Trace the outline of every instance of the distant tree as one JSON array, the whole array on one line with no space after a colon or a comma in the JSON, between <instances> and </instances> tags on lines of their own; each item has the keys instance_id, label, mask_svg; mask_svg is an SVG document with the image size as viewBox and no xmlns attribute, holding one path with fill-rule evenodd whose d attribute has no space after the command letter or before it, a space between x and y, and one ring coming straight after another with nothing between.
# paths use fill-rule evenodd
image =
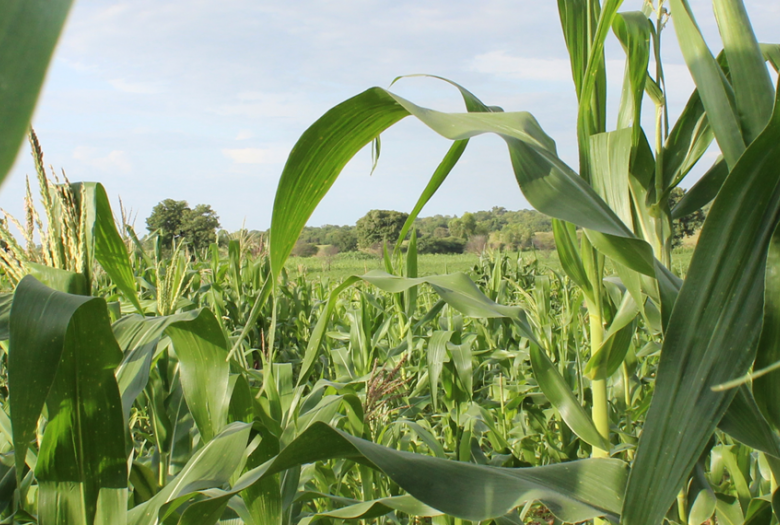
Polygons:
<instances>
[{"instance_id":1,"label":"distant tree","mask_svg":"<svg viewBox=\"0 0 780 525\"><path fill-rule=\"evenodd\" d=\"M465 234L462 221L460 218L453 218L448 223L448 230L451 235L456 238L465 239Z\"/></svg>"},{"instance_id":2,"label":"distant tree","mask_svg":"<svg viewBox=\"0 0 780 525\"><path fill-rule=\"evenodd\" d=\"M341 253L355 251L358 245L358 240L354 229L345 227L333 231L325 237L325 243L336 246Z\"/></svg>"},{"instance_id":3,"label":"distant tree","mask_svg":"<svg viewBox=\"0 0 780 525\"><path fill-rule=\"evenodd\" d=\"M200 251L207 248L211 243L216 242L216 231L220 226L219 219L216 213L210 205L200 204L193 209L185 211L182 218L181 227L182 237L189 243L193 249Z\"/></svg>"},{"instance_id":4,"label":"distant tree","mask_svg":"<svg viewBox=\"0 0 780 525\"><path fill-rule=\"evenodd\" d=\"M447 227L438 227L434 229L433 234L432 232L433 237L440 238L444 238L449 236L449 231Z\"/></svg>"},{"instance_id":5,"label":"distant tree","mask_svg":"<svg viewBox=\"0 0 780 525\"><path fill-rule=\"evenodd\" d=\"M534 233L531 229L528 224L522 223L512 223L507 225L498 232L498 236L500 240L505 246L509 246L514 249L523 248L528 248L531 244L531 239Z\"/></svg>"},{"instance_id":6,"label":"distant tree","mask_svg":"<svg viewBox=\"0 0 780 525\"><path fill-rule=\"evenodd\" d=\"M358 246L362 249L368 249L378 244L387 243L394 243L398 238L405 222L409 214L388 210L371 210L363 217L357 221L355 231L357 236Z\"/></svg>"},{"instance_id":7,"label":"distant tree","mask_svg":"<svg viewBox=\"0 0 780 525\"><path fill-rule=\"evenodd\" d=\"M171 246L174 238L179 238L182 234L181 229L182 221L185 211L190 211L186 201L178 201L171 199L165 199L159 203L154 207L150 216L146 219L147 229L151 232L157 231L159 235L162 246L168 248Z\"/></svg>"},{"instance_id":8,"label":"distant tree","mask_svg":"<svg viewBox=\"0 0 780 525\"><path fill-rule=\"evenodd\" d=\"M316 256L324 261L328 272L330 270L332 261L339 252L339 248L335 245L331 244L321 247L316 255Z\"/></svg>"},{"instance_id":9,"label":"distant tree","mask_svg":"<svg viewBox=\"0 0 780 525\"><path fill-rule=\"evenodd\" d=\"M477 227L477 220L474 214L467 212L462 215L461 220L464 235L463 236L464 238L468 238L472 236L476 233Z\"/></svg>"},{"instance_id":10,"label":"distant tree","mask_svg":"<svg viewBox=\"0 0 780 525\"><path fill-rule=\"evenodd\" d=\"M154 207L150 216L146 219L147 229L151 232L158 231L163 248L171 248L174 239L180 239L186 241L196 250L207 248L209 244L216 241L216 232L220 225L218 217L210 205L199 204L194 209L190 209L186 201L178 201L171 199L165 199Z\"/></svg>"},{"instance_id":11,"label":"distant tree","mask_svg":"<svg viewBox=\"0 0 780 525\"><path fill-rule=\"evenodd\" d=\"M312 257L318 253L319 249L315 244L305 242L298 240L291 253L293 256L302 257Z\"/></svg>"}]
</instances>

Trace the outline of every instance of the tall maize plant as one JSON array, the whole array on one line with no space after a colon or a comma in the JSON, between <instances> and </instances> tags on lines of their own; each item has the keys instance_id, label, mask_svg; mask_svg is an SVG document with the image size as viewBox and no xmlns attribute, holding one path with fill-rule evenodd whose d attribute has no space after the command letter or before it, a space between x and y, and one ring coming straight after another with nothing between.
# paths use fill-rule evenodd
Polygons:
<instances>
[{"instance_id":1,"label":"tall maize plant","mask_svg":"<svg viewBox=\"0 0 780 525\"><path fill-rule=\"evenodd\" d=\"M410 216L409 224L439 186L474 136L493 132L505 140L515 178L530 205L555 219L555 237L563 268L583 292L588 311L592 356L587 368L593 396L589 418L545 365L549 360L532 344L532 362L541 388L575 433L593 446L593 457L609 456L610 438L606 377L619 367L626 351L618 336L640 312L663 336L663 350L653 400L622 499L621 522L659 524L686 483L718 423L748 444L774 455L774 437L762 442L769 425L778 432L775 365L779 353L774 319L777 297L775 279L776 227L780 205L777 170L780 109L766 64L778 67L778 46L757 43L741 0L713 0L724 49L717 57L707 48L687 0L647 2L641 12L619 12L620 0L560 0L559 11L579 104L576 126L579 146L579 172L566 165L556 154L555 144L529 112L508 112L487 105L460 85L467 113L443 113L417 105L383 88L372 88L331 109L305 132L290 154L277 190L271 233L271 264L277 276L301 230L346 163L384 130L411 115L453 143ZM679 44L696 86L677 122L669 129L661 52L661 35L671 15ZM684 283L671 272L671 220L713 202ZM611 31L626 51L625 77L616 129L607 132L604 44ZM714 139L723 154L672 211L668 196L697 163ZM604 258L610 259L625 289L623 300L611 304L604 287ZM423 281L378 276L363 278L386 290L399 291ZM493 304L483 311L451 301L468 315L523 317ZM641 123L641 106L647 98L656 106L652 131L647 133ZM453 286L427 279L448 303ZM746 375L753 366L757 380L751 384ZM575 226L585 232L578 244ZM744 406L760 407L745 416ZM729 425L739 411L740 425ZM382 279L399 283L395 290ZM653 56L655 71L647 71Z\"/></svg>"}]
</instances>

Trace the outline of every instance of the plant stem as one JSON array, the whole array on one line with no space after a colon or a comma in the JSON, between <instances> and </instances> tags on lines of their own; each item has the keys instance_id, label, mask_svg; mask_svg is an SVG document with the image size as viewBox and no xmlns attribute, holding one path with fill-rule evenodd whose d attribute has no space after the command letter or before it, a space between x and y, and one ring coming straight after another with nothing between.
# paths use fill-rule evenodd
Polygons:
<instances>
[{"instance_id":1,"label":"plant stem","mask_svg":"<svg viewBox=\"0 0 780 525\"><path fill-rule=\"evenodd\" d=\"M599 433L605 440L609 441L609 417L606 379L597 379L592 381L591 386L593 400L592 411L592 416L595 426ZM591 355L595 354L601 346L603 342L603 329L601 315L594 307L589 309L589 317L591 337ZM609 451L594 447L592 453L592 457L609 457Z\"/></svg>"}]
</instances>

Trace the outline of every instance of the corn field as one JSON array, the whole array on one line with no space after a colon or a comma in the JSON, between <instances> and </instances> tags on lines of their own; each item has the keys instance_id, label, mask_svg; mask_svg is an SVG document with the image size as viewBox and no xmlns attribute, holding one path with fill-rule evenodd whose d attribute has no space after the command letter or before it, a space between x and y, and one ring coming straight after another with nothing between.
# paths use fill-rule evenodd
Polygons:
<instances>
[{"instance_id":1,"label":"corn field","mask_svg":"<svg viewBox=\"0 0 780 525\"><path fill-rule=\"evenodd\" d=\"M579 166L567 166L533 114L493 107L453 81L442 79L442 89L458 89L465 111L447 114L419 106L385 89L373 87L332 108L304 132L290 154L278 184L267 251L243 234L199 253L182 244L168 252L141 242L122 212L116 219L102 183L74 182L49 170L29 121L70 0L9 0L0 7L0 170L4 177L26 136L38 171L19 221L6 213L0 231L0 365L0 523L159 525L362 523L437 525L608 522L630 525L776 524L780 515L780 238L780 106L771 71L780 69L780 45L757 42L741 0L712 0L724 49L716 54L706 45L687 0L648 0L626 12L620 0L558 0L560 20L579 106L576 123ZM301 231L348 161L367 145L379 156L380 133L409 116L452 142L394 245L385 246L383 268L333 282L290 275L284 266ZM486 252L468 273L419 276L414 220L460 159L469 142L496 133L508 146L507 166L531 206L553 218L560 272L522 255ZM679 45L696 86L678 120L670 123L661 51L663 45ZM712 203L684 280L671 250L672 221ZM605 41L615 37L625 52L625 72L616 123L607 122ZM721 154L673 209L668 198L712 146ZM643 103L655 111L649 123L641 119Z\"/></svg>"}]
</instances>

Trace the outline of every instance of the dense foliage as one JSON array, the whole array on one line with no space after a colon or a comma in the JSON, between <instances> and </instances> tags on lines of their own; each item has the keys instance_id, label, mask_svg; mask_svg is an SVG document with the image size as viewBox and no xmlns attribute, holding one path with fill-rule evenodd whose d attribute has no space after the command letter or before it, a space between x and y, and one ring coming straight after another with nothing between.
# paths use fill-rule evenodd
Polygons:
<instances>
[{"instance_id":1,"label":"dense foliage","mask_svg":"<svg viewBox=\"0 0 780 525\"><path fill-rule=\"evenodd\" d=\"M152 233L157 233L164 248L171 249L175 241L186 242L197 251L205 249L212 243L216 241L216 233L220 227L219 218L210 205L198 204L194 208L190 208L186 201L176 201L172 199L165 199L154 207L151 214L146 220L147 230Z\"/></svg>"}]
</instances>

